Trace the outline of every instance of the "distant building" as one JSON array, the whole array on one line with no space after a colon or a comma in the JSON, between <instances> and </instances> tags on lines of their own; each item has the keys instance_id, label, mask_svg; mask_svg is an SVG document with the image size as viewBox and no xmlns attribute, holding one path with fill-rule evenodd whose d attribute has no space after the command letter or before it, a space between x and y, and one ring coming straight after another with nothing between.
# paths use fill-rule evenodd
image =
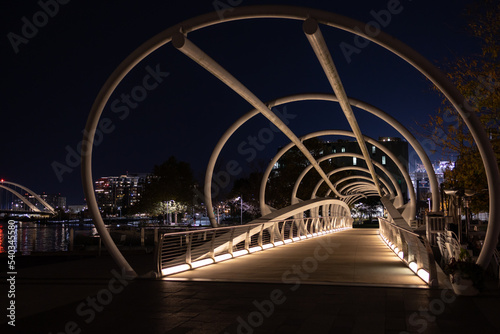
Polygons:
<instances>
[{"instance_id":1,"label":"distant building","mask_svg":"<svg viewBox=\"0 0 500 334\"><path fill-rule=\"evenodd\" d=\"M66 198L65 196L61 196L61 194L46 194L44 193L39 196L44 200L44 201L55 209L61 209L65 211L67 208Z\"/></svg>"},{"instance_id":2,"label":"distant building","mask_svg":"<svg viewBox=\"0 0 500 334\"><path fill-rule=\"evenodd\" d=\"M427 201L431 192L429 179L425 168L423 164L415 163L415 168L410 174L414 188L416 189L417 199L421 201ZM456 163L452 161L437 161L432 164L439 186L444 180L444 172L448 169L453 169Z\"/></svg>"},{"instance_id":3,"label":"distant building","mask_svg":"<svg viewBox=\"0 0 500 334\"><path fill-rule=\"evenodd\" d=\"M401 172L397 166L388 155L374 145L366 143L369 154L372 161L377 162L384 166L390 174L394 177L398 184L401 192L405 201L408 199L408 187ZM323 143L324 147L317 152L311 152L316 159L322 156L338 153L353 153L363 155L357 141L342 140L338 140L333 142L327 141ZM408 170L408 143L400 138L396 137L380 137L378 142L397 157L401 164ZM365 160L356 157L348 156L346 157L338 157L327 160L333 165L337 167L357 166L368 169ZM279 169L285 167L282 162L277 162L274 167L274 176L279 175ZM384 173L380 172L379 175L388 181L388 178ZM294 150L298 150L295 146Z\"/></svg>"},{"instance_id":4,"label":"distant building","mask_svg":"<svg viewBox=\"0 0 500 334\"><path fill-rule=\"evenodd\" d=\"M102 177L95 182L95 193L97 202L100 208L104 213L111 214L120 214L120 211L134 206L139 200L144 190L147 178L147 174L126 174L128 175Z\"/></svg>"},{"instance_id":5,"label":"distant building","mask_svg":"<svg viewBox=\"0 0 500 334\"><path fill-rule=\"evenodd\" d=\"M61 194L49 194L43 193L38 196L54 209L60 209L64 211L67 209L66 198L65 196L61 196ZM27 192L23 194L25 198L27 198L29 202L36 206L36 207L42 211L46 211L46 208L32 195ZM24 204L21 199L17 198L13 200L13 207L19 208L23 208Z\"/></svg>"},{"instance_id":6,"label":"distant building","mask_svg":"<svg viewBox=\"0 0 500 334\"><path fill-rule=\"evenodd\" d=\"M373 145L367 143L366 145L372 161L377 162L384 166L387 170L396 180L400 188L402 194L405 201L408 199L408 188L403 176L396 164L391 160L387 154ZM379 137L378 142L397 157L400 162L406 169L408 172L408 143L400 138L396 137ZM323 153L326 155L336 153L354 153L362 155L361 150L357 141L338 140L338 141L325 143L327 150ZM335 158L334 162L338 167L351 166L357 166L367 168L366 162L362 159L359 159L355 157L341 157L339 158ZM384 173L380 173L380 176L384 176Z\"/></svg>"}]
</instances>

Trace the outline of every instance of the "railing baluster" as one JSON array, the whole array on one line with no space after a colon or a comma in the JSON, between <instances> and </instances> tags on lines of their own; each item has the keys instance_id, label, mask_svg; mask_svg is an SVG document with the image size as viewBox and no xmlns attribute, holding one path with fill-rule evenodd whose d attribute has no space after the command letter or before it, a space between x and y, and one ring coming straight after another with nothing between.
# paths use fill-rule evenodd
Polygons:
<instances>
[{"instance_id":1,"label":"railing baluster","mask_svg":"<svg viewBox=\"0 0 500 334\"><path fill-rule=\"evenodd\" d=\"M186 235L186 241L187 245L186 254L186 264L191 264L191 252L192 238L193 234L190 234Z\"/></svg>"},{"instance_id":2,"label":"railing baluster","mask_svg":"<svg viewBox=\"0 0 500 334\"><path fill-rule=\"evenodd\" d=\"M264 227L264 223L263 225L262 223L260 231L258 238L258 246L262 247L262 239Z\"/></svg>"},{"instance_id":3,"label":"railing baluster","mask_svg":"<svg viewBox=\"0 0 500 334\"><path fill-rule=\"evenodd\" d=\"M260 223L249 224L244 227L238 226L209 229L161 234L155 248L155 264L158 275L168 275L186 270L192 269L215 262L233 257L243 255L241 251L235 252L234 248L239 244L244 242L244 247L247 252L259 250L254 243L252 248L252 237L257 237L257 243L260 250L272 246L276 247L291 242L288 240L297 241L311 235L316 237L321 232L329 230L339 222L341 217L328 217L305 217ZM222 251L215 250L224 247Z\"/></svg>"},{"instance_id":4,"label":"railing baluster","mask_svg":"<svg viewBox=\"0 0 500 334\"><path fill-rule=\"evenodd\" d=\"M233 255L233 245L234 233L235 229L231 229L230 236L230 238L228 246L228 250L229 254Z\"/></svg>"}]
</instances>

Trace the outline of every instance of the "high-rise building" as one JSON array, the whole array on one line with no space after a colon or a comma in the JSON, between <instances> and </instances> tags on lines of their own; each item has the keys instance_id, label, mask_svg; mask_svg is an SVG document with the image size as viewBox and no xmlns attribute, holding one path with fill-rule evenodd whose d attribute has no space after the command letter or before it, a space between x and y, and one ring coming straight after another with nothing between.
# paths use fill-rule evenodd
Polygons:
<instances>
[{"instance_id":1,"label":"high-rise building","mask_svg":"<svg viewBox=\"0 0 500 334\"><path fill-rule=\"evenodd\" d=\"M321 148L316 152L311 152L316 159L320 157L338 153L346 153L346 157L335 157L327 161L336 168L351 166L356 166L367 169L367 165L364 159L356 157L349 156L349 153L363 155L357 141L343 140L338 140L332 142L328 141L324 142ZM406 202L408 198L408 187L400 170L397 165L389 156L389 155L376 146L366 143L369 154L372 161L380 163L394 178L397 182L404 200ZM408 142L398 137L380 137L377 142L384 147L384 151L388 151L394 155L404 167L407 172L409 167L408 160ZM278 176L281 168L287 167L281 162L277 162L274 167L274 176ZM377 173L386 180L390 182L385 173L379 172L376 167ZM309 163L304 159L305 166ZM298 150L296 147L291 150Z\"/></svg>"},{"instance_id":2,"label":"high-rise building","mask_svg":"<svg viewBox=\"0 0 500 334\"><path fill-rule=\"evenodd\" d=\"M368 151L372 160L379 163L384 166L387 170L396 180L399 186L404 199L406 201L408 197L408 187L400 170L392 159L384 152L375 146L368 143L366 143ZM403 139L396 137L379 137L378 142L381 145L396 156L399 161L406 169L408 172L408 143ZM323 153L326 155L336 153L354 153L362 155L361 150L357 141L338 140L338 141L325 143L327 150ZM334 160L335 165L339 167L350 166L357 166L367 168L367 165L364 159L359 159L355 157L339 157ZM385 176L384 172L379 175Z\"/></svg>"},{"instance_id":3,"label":"high-rise building","mask_svg":"<svg viewBox=\"0 0 500 334\"><path fill-rule=\"evenodd\" d=\"M103 212L109 214L116 214L123 210L135 205L139 200L144 188L148 174L126 174L128 175L102 177L95 182L95 191L97 203Z\"/></svg>"}]
</instances>

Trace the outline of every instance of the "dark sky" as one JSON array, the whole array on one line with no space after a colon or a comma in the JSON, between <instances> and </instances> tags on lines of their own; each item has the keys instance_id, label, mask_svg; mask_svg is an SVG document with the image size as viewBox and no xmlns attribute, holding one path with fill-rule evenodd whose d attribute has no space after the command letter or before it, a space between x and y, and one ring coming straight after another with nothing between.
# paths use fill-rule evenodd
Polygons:
<instances>
[{"instance_id":1,"label":"dark sky","mask_svg":"<svg viewBox=\"0 0 500 334\"><path fill-rule=\"evenodd\" d=\"M38 1L5 1L0 5L1 47L1 144L0 177L26 186L38 192L59 193L68 196L68 204L83 204L79 165L68 166L66 160L68 150L76 150L92 104L104 82L121 61L146 40L163 30L186 19L214 10L214 1L73 1L48 8L54 12L45 23ZM210 154L219 137L236 119L251 109L250 105L193 62L177 51L169 44L156 51L137 66L118 87L103 113L112 123L113 130L103 136L102 141L94 150L93 177L152 171L153 166L162 162L172 155L191 164L197 176L202 176ZM302 31L301 22L268 19L224 24L194 32L188 37L232 73L263 101L301 92L331 92L329 85ZM348 95L368 102L386 111L408 127L415 127L415 121L423 121L439 107L441 99L417 71L380 47L370 44L348 62L340 49L341 43L353 44L353 36L327 27L322 28ZM420 1L402 0L400 13L393 15L390 22L383 30L406 43L441 67L446 59L474 52L476 45L465 33L464 9L469 1ZM347 123L338 106L332 103L307 102L288 105L286 112L294 116L289 125L298 135L325 129L347 129ZM240 5L287 4L328 10L366 22L373 20L371 12L387 9L388 1L260 1L244 0ZM148 70L158 68L169 75L125 116L122 102L112 111L111 103L141 83ZM234 159L243 165L247 156L237 153L237 146L268 126L268 121L260 116L239 130L223 152L223 161ZM362 131L372 137L398 134L365 112L354 109ZM19 45L17 53L8 36L22 36L25 21L33 22L33 14L41 26ZM277 134L253 162L267 161L286 140L283 135ZM56 176L54 165L65 165L72 170Z\"/></svg>"}]
</instances>

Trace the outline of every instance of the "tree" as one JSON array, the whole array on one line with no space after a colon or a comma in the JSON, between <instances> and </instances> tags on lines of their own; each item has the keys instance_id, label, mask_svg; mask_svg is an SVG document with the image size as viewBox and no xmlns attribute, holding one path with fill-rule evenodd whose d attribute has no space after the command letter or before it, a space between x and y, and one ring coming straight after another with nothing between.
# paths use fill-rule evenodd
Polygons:
<instances>
[{"instance_id":1,"label":"tree","mask_svg":"<svg viewBox=\"0 0 500 334\"><path fill-rule=\"evenodd\" d=\"M492 0L477 0L468 12L469 20L468 27L469 33L479 41L480 47L480 52L448 62L446 73L448 77L456 86L465 98L468 104L480 119L488 133L498 161L500 157L500 95L499 68L500 64L498 60L499 51L500 21L500 2ZM471 208L473 212L488 211L487 181L483 164L476 145L471 134L460 117L445 98L443 104L436 115L431 116L429 122L422 126L426 137L434 142L438 150L444 155L457 157L456 167L445 173L445 188L461 190L470 190L478 195L472 197Z\"/></svg>"},{"instance_id":2,"label":"tree","mask_svg":"<svg viewBox=\"0 0 500 334\"><path fill-rule=\"evenodd\" d=\"M171 156L170 158L160 165L155 165L144 192L137 207L138 211L148 213L152 215L165 215L167 212L167 201L168 203L168 213L172 212L176 213L186 209L193 199L193 191L195 183L190 165L186 162L178 161L175 157Z\"/></svg>"}]
</instances>

